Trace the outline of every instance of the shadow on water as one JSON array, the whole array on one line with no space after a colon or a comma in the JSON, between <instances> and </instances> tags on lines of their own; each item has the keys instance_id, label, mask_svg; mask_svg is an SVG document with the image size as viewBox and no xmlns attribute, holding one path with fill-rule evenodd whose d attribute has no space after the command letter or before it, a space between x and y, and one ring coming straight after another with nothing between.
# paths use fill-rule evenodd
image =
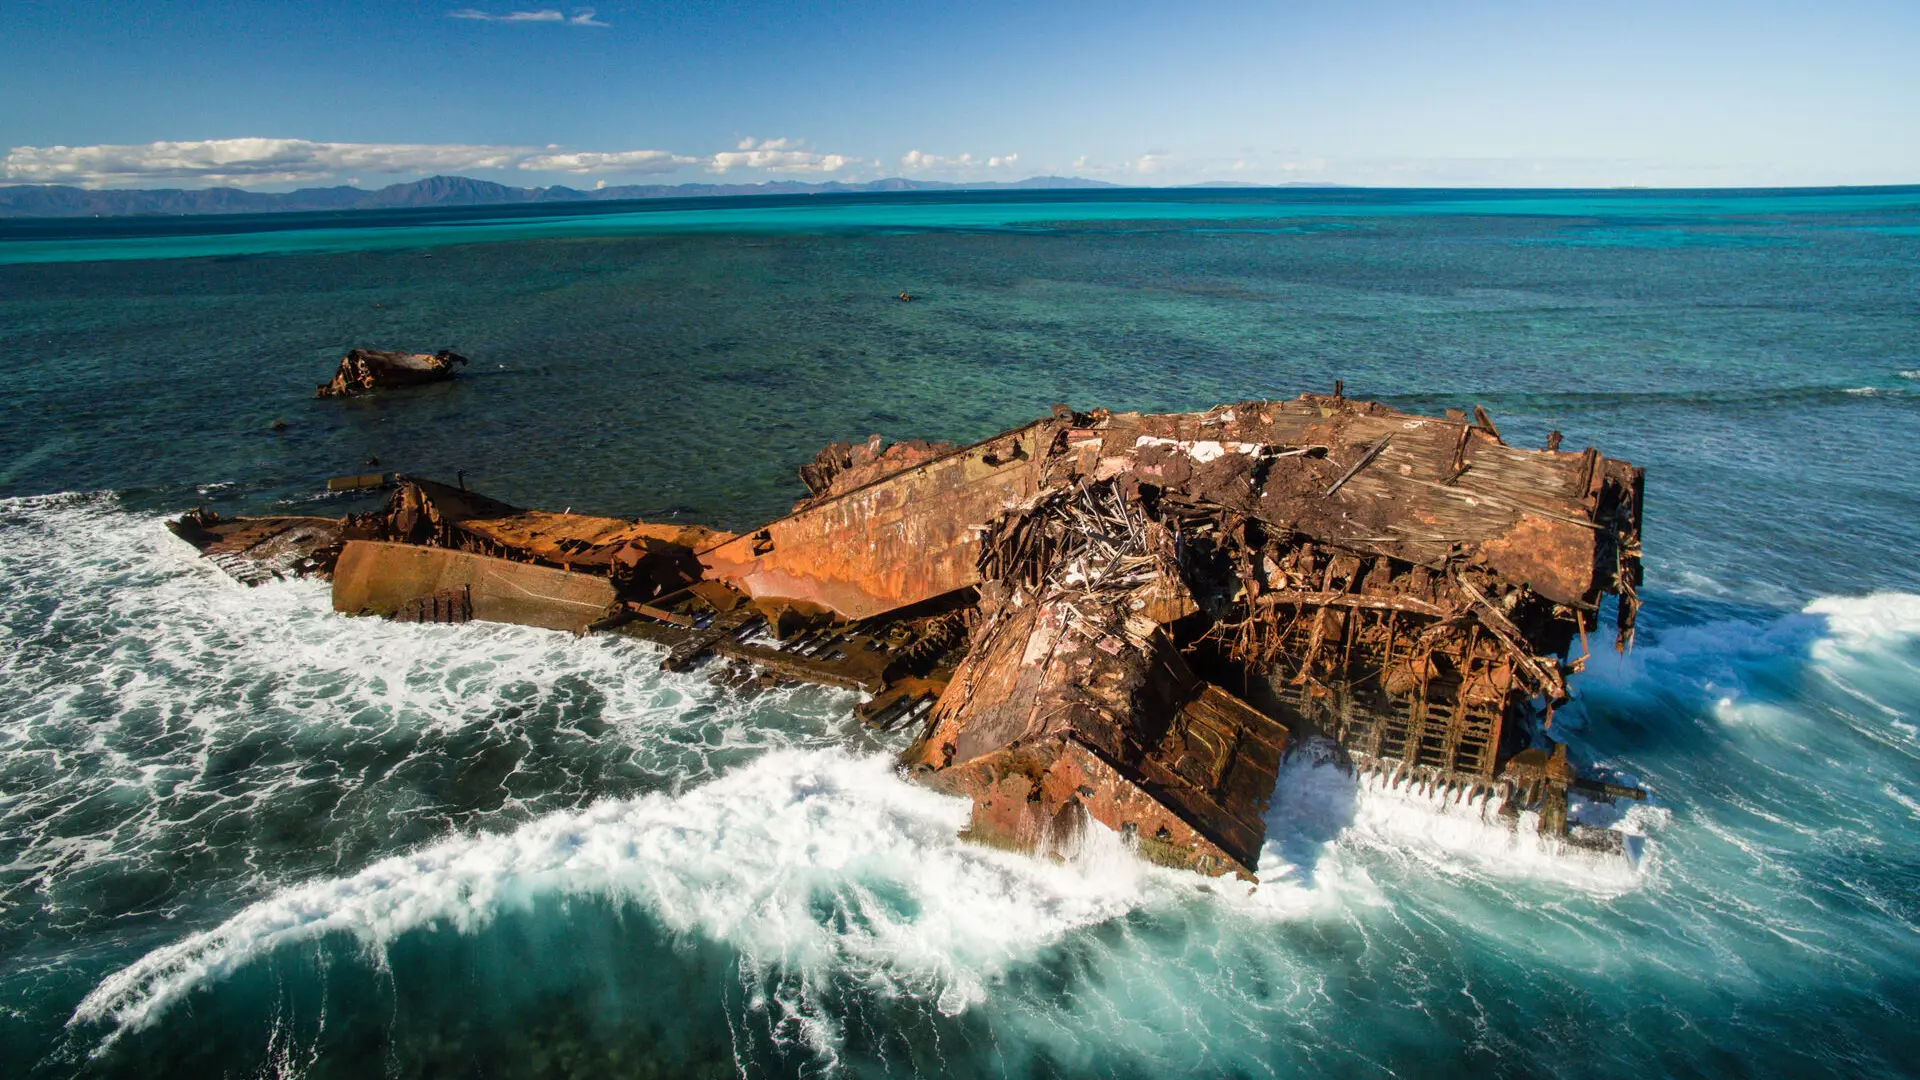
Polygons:
<instances>
[{"instance_id":1,"label":"shadow on water","mask_svg":"<svg viewBox=\"0 0 1920 1080\"><path fill-rule=\"evenodd\" d=\"M277 949L177 1002L150 1028L126 1032L90 1058L108 1033L99 1027L72 1028L64 1048L39 1064L34 1076L79 1075L104 1077L300 1075L311 1080L371 1077L780 1077L831 1074L849 1066L852 1075L1065 1077L1075 1072L1043 1048L1024 1048L1015 1063L982 1009L948 1015L919 997L886 992L869 977L848 971L808 973L761 964L704 937L669 933L640 908L594 897L541 900L497 915L476 931L439 925L407 932L377 951L342 933ZM1136 914L1047 953L1012 977L1015 991L1073 993L1099 978L1099 956L1122 938L1182 936L1185 927ZM858 901L822 894L812 913L828 923L858 923Z\"/></svg>"},{"instance_id":2,"label":"shadow on water","mask_svg":"<svg viewBox=\"0 0 1920 1080\"><path fill-rule=\"evenodd\" d=\"M1360 785L1358 777L1335 762L1329 749L1324 743L1312 742L1294 746L1284 763L1265 819L1267 834L1261 868L1263 879L1272 880L1283 875L1303 888L1315 886L1317 865L1340 835L1353 823L1357 815ZM1277 853L1282 865L1275 868L1273 858Z\"/></svg>"},{"instance_id":3,"label":"shadow on water","mask_svg":"<svg viewBox=\"0 0 1920 1080\"><path fill-rule=\"evenodd\" d=\"M1595 628L1586 672L1571 683L1578 705L1563 712L1562 731L1590 733L1595 749L1634 757L1717 752L1723 745L1719 724L1714 718L1716 704L1734 696L1780 703L1801 702L1820 691L1813 668L1812 647L1830 634L1829 618L1820 614L1649 589L1644 600L1634 648L1623 656L1612 648L1613 627L1610 619Z\"/></svg>"},{"instance_id":4,"label":"shadow on water","mask_svg":"<svg viewBox=\"0 0 1920 1080\"><path fill-rule=\"evenodd\" d=\"M729 952L701 940L671 938L639 913L594 899L573 898L501 914L477 934L439 925L406 933L375 954L345 933L282 948L189 995L149 1028L126 1033L90 1062L81 1057L104 1032L76 1028L66 1062L49 1062L42 1075L58 1075L78 1064L85 1075L140 1077L298 1074L309 1077L524 1076L736 1076L736 1050L777 1062L783 1048L748 1030L733 1032L711 1006L723 1000L730 1021L754 988Z\"/></svg>"}]
</instances>

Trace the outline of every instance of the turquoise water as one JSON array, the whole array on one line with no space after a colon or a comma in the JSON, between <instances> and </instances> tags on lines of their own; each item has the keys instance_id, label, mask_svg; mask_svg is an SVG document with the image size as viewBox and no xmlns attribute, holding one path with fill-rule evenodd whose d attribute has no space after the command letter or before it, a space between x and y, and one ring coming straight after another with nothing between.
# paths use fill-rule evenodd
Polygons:
<instances>
[{"instance_id":1,"label":"turquoise water","mask_svg":"<svg viewBox=\"0 0 1920 1080\"><path fill-rule=\"evenodd\" d=\"M1920 1044L1920 568L1912 535L1920 494L1920 188L1854 192L1122 192L876 197L0 225L0 927L0 1058L8 1075L1356 1075L1907 1075ZM1648 466L1648 601L1640 650L1595 661L1568 716L1576 755L1638 777L1655 799L1618 820L1638 859L1609 863L1539 852L1466 809L1363 786L1300 753L1278 788L1257 891L1142 867L1111 844L1060 867L955 842L965 806L899 781L841 693L807 689L746 698L697 674L661 674L648 647L505 627L412 628L336 618L313 582L245 590L199 564L158 523L178 509L340 513L363 504L321 494L327 476L379 466L450 477L523 504L743 526L779 512L800 493L792 468L826 441L867 435L971 439L1044 413L1050 404L1177 410L1332 386L1419 410L1484 404L1511 442L1539 445L1550 429ZM476 362L457 383L352 403L310 398L351 345L460 350Z\"/></svg>"},{"instance_id":2,"label":"turquoise water","mask_svg":"<svg viewBox=\"0 0 1920 1080\"><path fill-rule=\"evenodd\" d=\"M1030 231L1085 224L1201 230L1208 222L1224 229L1258 231L1262 221L1420 216L1529 216L1713 225L1768 220L1782 222L1806 214L1888 216L1895 227L1920 209L1920 188L1751 192L1298 191L1285 193L1228 191L940 193L655 200L608 204L237 215L222 218L120 219L101 221L0 220L0 240L17 240L0 248L0 263L142 259L411 249L488 241L697 233L842 234L929 230Z\"/></svg>"}]
</instances>

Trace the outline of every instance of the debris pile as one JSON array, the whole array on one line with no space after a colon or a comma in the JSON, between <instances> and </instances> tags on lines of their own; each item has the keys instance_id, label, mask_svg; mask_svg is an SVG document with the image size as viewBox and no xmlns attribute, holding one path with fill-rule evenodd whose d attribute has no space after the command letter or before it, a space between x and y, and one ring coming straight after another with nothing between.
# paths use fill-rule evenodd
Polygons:
<instances>
[{"instance_id":1,"label":"debris pile","mask_svg":"<svg viewBox=\"0 0 1920 1080\"><path fill-rule=\"evenodd\" d=\"M1163 415L1066 410L968 447L924 442L833 444L800 471L809 494L788 516L737 536L698 528L522 510L449 486L402 478L384 509L336 522L337 546L305 564L333 577L336 609L423 621L491 619L640 636L663 644L669 668L727 656L755 681L806 680L868 691L868 721L916 732L901 760L914 777L972 799L971 838L1026 851L1067 852L1093 821L1127 836L1147 859L1209 873L1254 874L1264 836L1263 814L1291 735L1330 737L1351 767L1430 789L1500 798L1507 812L1536 811L1542 833L1592 844L1613 836L1569 825L1567 795L1638 798L1644 793L1584 779L1542 735L1581 665L1605 595L1618 596L1617 647L1631 644L1639 581L1641 469L1596 453L1512 448L1482 410L1424 418L1334 394ZM201 525L181 535L228 556L245 536L219 537Z\"/></svg>"},{"instance_id":2,"label":"debris pile","mask_svg":"<svg viewBox=\"0 0 1920 1080\"><path fill-rule=\"evenodd\" d=\"M342 542L343 522L339 519L312 517L221 518L217 513L203 508L190 511L177 520L166 523L170 531L192 545L229 575L246 584L255 585L291 577L331 576Z\"/></svg>"},{"instance_id":3,"label":"debris pile","mask_svg":"<svg viewBox=\"0 0 1920 1080\"><path fill-rule=\"evenodd\" d=\"M467 358L446 349L432 354L410 354L391 351L354 348L344 356L332 381L319 386L316 396L320 398L352 396L377 390L411 386L453 379L455 365L468 364Z\"/></svg>"}]
</instances>

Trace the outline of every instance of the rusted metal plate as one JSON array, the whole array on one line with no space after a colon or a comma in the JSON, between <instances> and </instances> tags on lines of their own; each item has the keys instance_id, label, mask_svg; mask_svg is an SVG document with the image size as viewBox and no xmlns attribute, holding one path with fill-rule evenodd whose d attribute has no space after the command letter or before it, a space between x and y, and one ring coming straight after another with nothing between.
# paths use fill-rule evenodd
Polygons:
<instances>
[{"instance_id":1,"label":"rusted metal plate","mask_svg":"<svg viewBox=\"0 0 1920 1080\"><path fill-rule=\"evenodd\" d=\"M697 525L649 523L616 518L521 509L467 490L416 478L403 478L384 509L354 517L348 522L355 538L445 547L613 578L617 589L640 591L647 599L677 590L697 580L701 572L693 551L731 538L731 534Z\"/></svg>"},{"instance_id":2,"label":"rusted metal plate","mask_svg":"<svg viewBox=\"0 0 1920 1080\"><path fill-rule=\"evenodd\" d=\"M699 558L709 577L720 579L753 598L816 606L848 619L868 618L937 597L976 583L980 530L997 516L1040 490L1043 462L1057 428L1044 421L916 465L841 494L829 496L767 526L701 552Z\"/></svg>"},{"instance_id":3,"label":"rusted metal plate","mask_svg":"<svg viewBox=\"0 0 1920 1080\"><path fill-rule=\"evenodd\" d=\"M950 453L959 448L953 443L912 440L885 445L881 435L873 435L862 444L834 443L820 451L813 462L801 467L798 473L812 495L803 506L820 499L843 494L904 469L919 465Z\"/></svg>"},{"instance_id":4,"label":"rusted metal plate","mask_svg":"<svg viewBox=\"0 0 1920 1080\"><path fill-rule=\"evenodd\" d=\"M695 550L728 540L732 534L696 525L655 524L619 519L529 510L503 517L459 519L458 528L505 548L522 552L531 559L566 568L607 568L623 548L637 544L643 549L650 543Z\"/></svg>"},{"instance_id":5,"label":"rusted metal plate","mask_svg":"<svg viewBox=\"0 0 1920 1080\"><path fill-rule=\"evenodd\" d=\"M1215 876L1231 872L1251 879L1257 866L1257 851L1232 853L1180 814L1163 796L1149 791L1075 738L1059 736L1039 742L1004 749L936 775L933 782L941 788L969 796L974 801L965 838L1013 850L1043 854L1064 854L1083 825L1081 814L1118 832L1142 856L1155 863Z\"/></svg>"},{"instance_id":6,"label":"rusted metal plate","mask_svg":"<svg viewBox=\"0 0 1920 1080\"><path fill-rule=\"evenodd\" d=\"M922 461L923 450L900 454L907 467L874 476L888 458L870 452L859 467L863 485L842 490L845 474L822 469L826 493L764 529L701 553L708 572L753 596L809 603L849 618L867 617L978 582L970 567L978 532L1000 512L1050 484L1121 478L1131 492L1147 488L1256 517L1270 526L1364 552L1441 568L1467 553L1512 576L1538 576L1537 591L1558 601L1591 605L1615 585L1616 571L1595 542L1593 476L1610 475L1587 455L1515 449L1486 428L1397 412L1377 404L1308 395L1289 402L1249 402L1191 415L1100 414L1037 423L977 446ZM1021 438L1021 457L991 448Z\"/></svg>"},{"instance_id":7,"label":"rusted metal plate","mask_svg":"<svg viewBox=\"0 0 1920 1080\"><path fill-rule=\"evenodd\" d=\"M905 754L905 762L937 785L975 800L971 835L1002 846L1043 851L1051 835L1080 812L1137 841L1141 854L1160 863L1210 873L1254 874L1264 833L1263 813L1275 782L1287 734L1285 727L1218 688L1196 680L1154 621L1113 608L1101 611L1084 600L1029 603L1001 611L957 670L935 708L927 735Z\"/></svg>"},{"instance_id":8,"label":"rusted metal plate","mask_svg":"<svg viewBox=\"0 0 1920 1080\"><path fill-rule=\"evenodd\" d=\"M334 571L333 608L344 613L392 615L412 601L464 588L472 618L581 633L602 616L616 598L612 584L605 578L453 550L394 543L353 540L345 545Z\"/></svg>"},{"instance_id":9,"label":"rusted metal plate","mask_svg":"<svg viewBox=\"0 0 1920 1080\"><path fill-rule=\"evenodd\" d=\"M1069 433L1082 471L1097 478L1118 476L1255 516L1267 524L1355 550L1439 567L1491 545L1494 556L1523 573L1542 572L1544 589L1558 598L1591 604L1614 587L1614 568L1599 558L1591 535L1596 519L1589 475L1605 475L1606 459L1596 473L1587 455L1516 449L1481 427L1403 413L1375 403L1307 395L1291 401L1247 402L1196 414L1113 414L1088 431ZM1529 566L1517 565L1518 552L1548 544Z\"/></svg>"},{"instance_id":10,"label":"rusted metal plate","mask_svg":"<svg viewBox=\"0 0 1920 1080\"><path fill-rule=\"evenodd\" d=\"M235 579L249 585L289 577L329 574L342 540L342 522L338 519L301 516L222 519L211 511L196 510L166 524L172 532L201 551L202 555Z\"/></svg>"},{"instance_id":11,"label":"rusted metal plate","mask_svg":"<svg viewBox=\"0 0 1920 1080\"><path fill-rule=\"evenodd\" d=\"M1138 773L1152 784L1152 790L1185 820L1193 822L1248 874L1256 870L1265 832L1264 815L1273 792L1289 734L1286 727L1215 685L1207 684L1178 711L1162 739L1140 762Z\"/></svg>"},{"instance_id":12,"label":"rusted metal plate","mask_svg":"<svg viewBox=\"0 0 1920 1080\"><path fill-rule=\"evenodd\" d=\"M368 473L328 478L327 491L334 492L380 489L391 482L391 474L383 473Z\"/></svg>"}]
</instances>

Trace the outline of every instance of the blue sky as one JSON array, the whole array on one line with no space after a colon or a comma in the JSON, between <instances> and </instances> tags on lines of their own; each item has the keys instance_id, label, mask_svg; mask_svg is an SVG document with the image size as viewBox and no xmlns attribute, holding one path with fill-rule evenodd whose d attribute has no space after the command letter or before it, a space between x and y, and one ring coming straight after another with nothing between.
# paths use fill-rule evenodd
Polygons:
<instances>
[{"instance_id":1,"label":"blue sky","mask_svg":"<svg viewBox=\"0 0 1920 1080\"><path fill-rule=\"evenodd\" d=\"M329 3L8 1L0 5L0 143L5 181L191 187L228 183L264 190L350 181L369 187L443 171L523 185L913 177L966 181L1059 173L1151 185L1217 180L1395 185L1720 186L1920 183L1920 1L1749 2L1207 3L846 2L837 4L605 0L584 4L335 0Z\"/></svg>"}]
</instances>

